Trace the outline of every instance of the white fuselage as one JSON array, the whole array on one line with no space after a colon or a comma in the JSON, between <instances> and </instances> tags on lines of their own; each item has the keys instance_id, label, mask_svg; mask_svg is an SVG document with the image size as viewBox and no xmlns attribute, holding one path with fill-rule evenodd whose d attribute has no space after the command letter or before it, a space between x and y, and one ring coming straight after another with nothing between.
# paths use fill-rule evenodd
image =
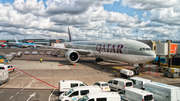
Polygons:
<instances>
[{"instance_id":1,"label":"white fuselage","mask_svg":"<svg viewBox=\"0 0 180 101\"><path fill-rule=\"evenodd\" d=\"M101 40L97 41L84 41L72 42L68 43L67 47L69 48L80 49L88 50L91 53L89 54L85 54L83 55L88 55L96 57L106 58L108 59L121 61L134 64L140 63L144 63L149 62L155 59L156 58L156 54L151 50L149 46L141 42L133 40Z\"/></svg>"}]
</instances>

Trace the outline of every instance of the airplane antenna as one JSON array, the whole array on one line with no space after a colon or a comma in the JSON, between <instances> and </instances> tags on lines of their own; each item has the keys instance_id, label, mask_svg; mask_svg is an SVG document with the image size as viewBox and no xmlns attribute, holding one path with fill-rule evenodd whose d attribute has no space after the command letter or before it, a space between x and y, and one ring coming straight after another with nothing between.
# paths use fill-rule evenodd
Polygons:
<instances>
[{"instance_id":1,"label":"airplane antenna","mask_svg":"<svg viewBox=\"0 0 180 101\"><path fill-rule=\"evenodd\" d=\"M72 41L70 31L68 26L68 30L69 38L69 42L71 42Z\"/></svg>"}]
</instances>

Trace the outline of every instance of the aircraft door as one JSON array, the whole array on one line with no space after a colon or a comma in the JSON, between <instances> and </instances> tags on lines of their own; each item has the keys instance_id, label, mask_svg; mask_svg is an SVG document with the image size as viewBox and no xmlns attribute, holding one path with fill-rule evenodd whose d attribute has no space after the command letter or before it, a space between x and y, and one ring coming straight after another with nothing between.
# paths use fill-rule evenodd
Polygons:
<instances>
[{"instance_id":1,"label":"aircraft door","mask_svg":"<svg viewBox=\"0 0 180 101\"><path fill-rule=\"evenodd\" d=\"M125 45L122 51L123 54L127 54L128 52L128 47L126 46Z\"/></svg>"}]
</instances>

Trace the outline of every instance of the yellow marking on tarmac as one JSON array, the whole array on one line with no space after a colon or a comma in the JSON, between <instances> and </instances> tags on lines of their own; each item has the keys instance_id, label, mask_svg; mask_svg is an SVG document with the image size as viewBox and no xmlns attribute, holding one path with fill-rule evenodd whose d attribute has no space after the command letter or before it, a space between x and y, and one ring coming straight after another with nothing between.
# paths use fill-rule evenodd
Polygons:
<instances>
[{"instance_id":1,"label":"yellow marking on tarmac","mask_svg":"<svg viewBox=\"0 0 180 101\"><path fill-rule=\"evenodd\" d=\"M110 67L118 70L122 69L126 69L124 67L116 66L114 67Z\"/></svg>"}]
</instances>

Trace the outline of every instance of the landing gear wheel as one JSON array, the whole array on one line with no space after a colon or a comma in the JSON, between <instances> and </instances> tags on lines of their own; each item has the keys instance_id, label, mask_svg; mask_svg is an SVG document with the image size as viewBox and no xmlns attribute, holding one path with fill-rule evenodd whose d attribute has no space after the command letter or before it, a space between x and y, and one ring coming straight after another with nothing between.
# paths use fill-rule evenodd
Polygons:
<instances>
[{"instance_id":1,"label":"landing gear wheel","mask_svg":"<svg viewBox=\"0 0 180 101\"><path fill-rule=\"evenodd\" d=\"M137 66L134 72L134 75L139 75L138 67Z\"/></svg>"},{"instance_id":2,"label":"landing gear wheel","mask_svg":"<svg viewBox=\"0 0 180 101\"><path fill-rule=\"evenodd\" d=\"M104 60L101 58L96 58L95 60L96 62L100 62Z\"/></svg>"}]
</instances>

